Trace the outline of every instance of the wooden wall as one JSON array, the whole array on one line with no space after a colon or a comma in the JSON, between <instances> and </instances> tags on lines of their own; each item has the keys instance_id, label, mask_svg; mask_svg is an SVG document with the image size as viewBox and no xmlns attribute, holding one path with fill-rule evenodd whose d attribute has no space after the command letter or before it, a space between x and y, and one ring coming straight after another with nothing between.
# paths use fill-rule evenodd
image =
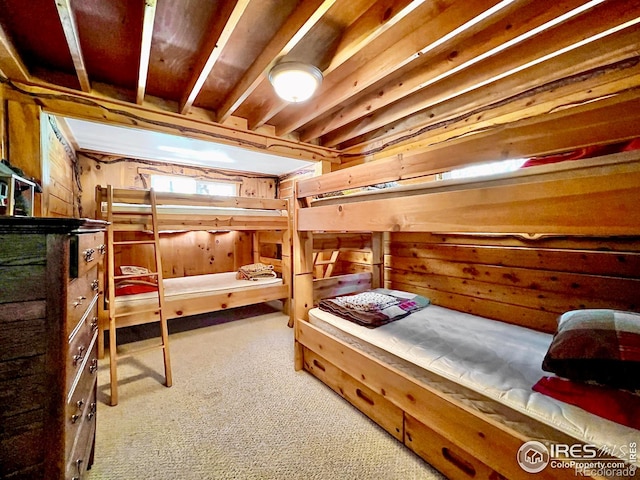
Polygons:
<instances>
[{"instance_id":1,"label":"wooden wall","mask_svg":"<svg viewBox=\"0 0 640 480\"><path fill-rule=\"evenodd\" d=\"M130 158L80 152L78 156L81 169L81 183L83 187L82 202L83 210L93 217L95 210L94 190L96 185L111 185L117 188L150 188L150 175L154 173L181 176L188 176L204 180L235 182L239 185L239 196L266 198L276 198L277 178L245 175L234 172L153 162ZM164 277L169 278L237 270L241 266L253 262L252 233L243 231L207 232L164 233L161 238L161 251ZM142 245L135 248L117 248L116 253L116 265L136 265L154 269L154 264L152 247ZM135 234L131 234L130 239L136 238Z\"/></svg>"},{"instance_id":2,"label":"wooden wall","mask_svg":"<svg viewBox=\"0 0 640 480\"><path fill-rule=\"evenodd\" d=\"M567 310L587 308L609 308L640 312L640 238L551 237L532 240L509 236L455 235L416 233L391 233L385 248L385 282L388 287L412 291L430 298L434 304L495 319L532 327L555 333L557 316Z\"/></svg>"},{"instance_id":3,"label":"wooden wall","mask_svg":"<svg viewBox=\"0 0 640 480\"><path fill-rule=\"evenodd\" d=\"M276 198L277 178L258 175L244 174L236 172L220 170L203 167L194 167L172 164L166 164L127 157L80 152L78 155L81 172L81 183L83 187L82 203L83 211L94 212L94 189L96 185L111 185L116 188L150 188L150 175L155 174L178 176L186 176L202 180L231 182L239 185L239 196L265 198Z\"/></svg>"},{"instance_id":4,"label":"wooden wall","mask_svg":"<svg viewBox=\"0 0 640 480\"><path fill-rule=\"evenodd\" d=\"M93 217L93 211L83 210L79 200L81 193L80 187L78 159L75 151L56 118L45 113L40 113L43 166L45 193L43 197L43 216L58 217Z\"/></svg>"}]
</instances>

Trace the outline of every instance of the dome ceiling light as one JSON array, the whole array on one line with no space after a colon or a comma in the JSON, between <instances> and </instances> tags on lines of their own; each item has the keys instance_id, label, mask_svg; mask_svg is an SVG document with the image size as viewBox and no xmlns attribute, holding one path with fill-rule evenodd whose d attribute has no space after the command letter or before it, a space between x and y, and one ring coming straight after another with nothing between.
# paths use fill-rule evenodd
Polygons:
<instances>
[{"instance_id":1,"label":"dome ceiling light","mask_svg":"<svg viewBox=\"0 0 640 480\"><path fill-rule=\"evenodd\" d=\"M284 62L276 65L269 71L269 80L273 86L276 93L279 97L288 102L297 103L303 102L311 98L322 82L323 76L320 70L315 66L299 62Z\"/></svg>"}]
</instances>

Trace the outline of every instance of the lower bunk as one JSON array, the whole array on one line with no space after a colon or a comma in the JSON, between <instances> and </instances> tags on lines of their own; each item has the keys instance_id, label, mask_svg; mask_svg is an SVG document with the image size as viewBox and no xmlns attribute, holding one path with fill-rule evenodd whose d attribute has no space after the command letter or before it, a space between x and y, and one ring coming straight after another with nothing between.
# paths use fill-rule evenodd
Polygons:
<instances>
[{"instance_id":1,"label":"lower bunk","mask_svg":"<svg viewBox=\"0 0 640 480\"><path fill-rule=\"evenodd\" d=\"M165 315L166 319L173 319L277 300L287 301L289 294L289 286L283 282L282 278L272 277L249 280L237 278L237 272L216 273L164 279ZM158 296L156 290L148 289L152 291L114 296L118 313L123 315L118 321L118 328L160 321L158 310L154 311L158 304ZM99 313L99 357L104 358L104 336L109 327L108 309L103 308ZM146 306L149 311L127 316L128 311L144 311Z\"/></svg>"},{"instance_id":2,"label":"lower bunk","mask_svg":"<svg viewBox=\"0 0 640 480\"><path fill-rule=\"evenodd\" d=\"M449 478L515 479L528 478L534 473L541 478L574 478L578 476L601 478L637 478L635 449L640 436L640 430L619 424L532 390L540 378L551 375L540 367L554 335L431 305L400 320L372 329L364 327L317 308L309 310L309 321L296 321L298 365L313 374ZM585 457L583 462L575 462L577 456Z\"/></svg>"}]
</instances>

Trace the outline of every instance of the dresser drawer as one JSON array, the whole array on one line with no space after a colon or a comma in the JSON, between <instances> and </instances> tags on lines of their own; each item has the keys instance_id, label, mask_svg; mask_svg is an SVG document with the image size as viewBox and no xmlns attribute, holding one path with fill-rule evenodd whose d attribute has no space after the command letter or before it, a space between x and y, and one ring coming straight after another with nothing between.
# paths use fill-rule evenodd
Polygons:
<instances>
[{"instance_id":1,"label":"dresser drawer","mask_svg":"<svg viewBox=\"0 0 640 480\"><path fill-rule=\"evenodd\" d=\"M66 458L67 462L66 467L66 480L82 479L88 468L94 442L93 442L96 426L96 408L97 406L94 387L84 410L77 420L77 428L70 447L67 450Z\"/></svg>"},{"instance_id":2,"label":"dresser drawer","mask_svg":"<svg viewBox=\"0 0 640 480\"><path fill-rule=\"evenodd\" d=\"M89 271L95 268L103 258L105 251L105 239L104 232L95 232L76 235L72 237L70 254L71 260L71 265L70 272L72 278L84 276Z\"/></svg>"},{"instance_id":3,"label":"dresser drawer","mask_svg":"<svg viewBox=\"0 0 640 480\"><path fill-rule=\"evenodd\" d=\"M91 420L95 417L95 388L97 376L97 333L92 337L88 353L82 361L80 373L75 379L67 396L67 403L65 413L65 444L67 453L72 451L77 440L78 434L84 422Z\"/></svg>"},{"instance_id":4,"label":"dresser drawer","mask_svg":"<svg viewBox=\"0 0 640 480\"><path fill-rule=\"evenodd\" d=\"M94 271L86 273L83 277L77 278L70 282L68 287L67 306L67 334L69 338L79 322L97 295L99 290L99 284Z\"/></svg>"},{"instance_id":5,"label":"dresser drawer","mask_svg":"<svg viewBox=\"0 0 640 480\"><path fill-rule=\"evenodd\" d=\"M69 347L67 355L67 369L66 367L67 376L66 391L69 392L82 366L87 355L92 356L91 346L98 327L97 310L97 298L94 298L90 307L86 312L86 314L76 326L69 341ZM97 355L97 349L93 354ZM93 357L88 360L93 360Z\"/></svg>"}]
</instances>

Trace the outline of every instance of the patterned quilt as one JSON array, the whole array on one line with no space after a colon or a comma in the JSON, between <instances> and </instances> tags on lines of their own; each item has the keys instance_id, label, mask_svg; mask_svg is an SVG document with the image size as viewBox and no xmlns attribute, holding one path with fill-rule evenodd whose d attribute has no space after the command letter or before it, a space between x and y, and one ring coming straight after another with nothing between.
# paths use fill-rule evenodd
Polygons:
<instances>
[{"instance_id":1,"label":"patterned quilt","mask_svg":"<svg viewBox=\"0 0 640 480\"><path fill-rule=\"evenodd\" d=\"M319 304L320 309L334 314L340 317L369 328L374 328L402 318L429 305L430 299L408 292L380 288L356 294L321 300Z\"/></svg>"}]
</instances>

